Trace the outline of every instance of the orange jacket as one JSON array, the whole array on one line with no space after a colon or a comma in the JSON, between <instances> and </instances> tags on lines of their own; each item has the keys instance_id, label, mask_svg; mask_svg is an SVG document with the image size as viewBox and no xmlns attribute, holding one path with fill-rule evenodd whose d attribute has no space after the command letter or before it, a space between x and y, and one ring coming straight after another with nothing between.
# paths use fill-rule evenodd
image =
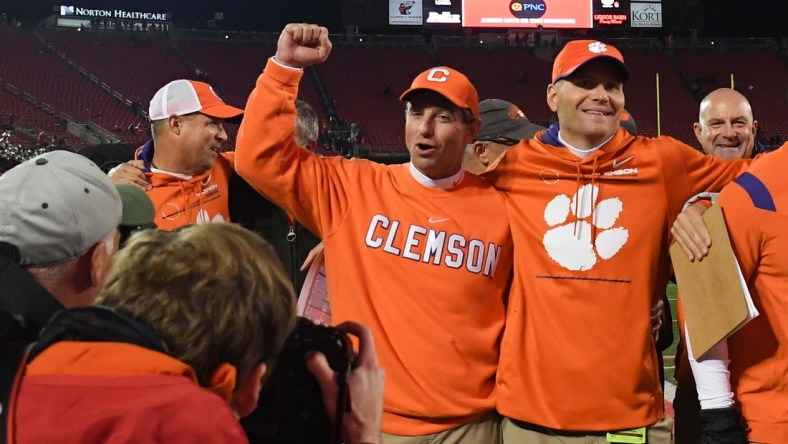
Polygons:
<instances>
[{"instance_id":1,"label":"orange jacket","mask_svg":"<svg viewBox=\"0 0 788 444\"><path fill-rule=\"evenodd\" d=\"M761 314L729 338L728 343L732 387L748 424L748 441L766 443L788 443L788 230L788 183L784 170L788 162L788 143L775 152L765 154L741 177L722 191L718 200L723 210L735 253L757 309Z\"/></svg>"},{"instance_id":2,"label":"orange jacket","mask_svg":"<svg viewBox=\"0 0 788 444\"><path fill-rule=\"evenodd\" d=\"M634 137L621 128L608 142L584 160L557 143L557 125L508 150L486 177L505 195L515 246L516 266L509 302L498 376L498 409L503 415L556 430L603 431L627 429L654 424L665 416L654 340L650 332L650 307L660 298L668 280L670 226L687 199L700 191L720 189L746 167L746 162L728 162L705 155L669 137L652 138Z\"/></svg>"},{"instance_id":3,"label":"orange jacket","mask_svg":"<svg viewBox=\"0 0 788 444\"><path fill-rule=\"evenodd\" d=\"M146 192L153 202L156 213L154 221L160 230L171 230L190 224L199 224L213 222L230 222L228 199L229 180L233 172L234 152L225 152L218 156L212 169L204 173L185 180L169 174L146 171L146 175L149 179L153 188ZM150 142L138 150L135 157L146 161L149 168L153 153L153 146Z\"/></svg>"},{"instance_id":4,"label":"orange jacket","mask_svg":"<svg viewBox=\"0 0 788 444\"><path fill-rule=\"evenodd\" d=\"M326 269L334 323L356 319L372 328L380 361L386 372L383 431L401 435L421 435L449 429L470 421L494 408L494 380L504 316L505 291L512 264L512 244L503 198L489 184L468 173L451 190L429 188L414 180L409 164L387 166L363 160L315 156L293 143L294 102L301 73L269 61L248 101L236 145L236 170L243 178L325 240Z\"/></svg>"},{"instance_id":5,"label":"orange jacket","mask_svg":"<svg viewBox=\"0 0 788 444\"><path fill-rule=\"evenodd\" d=\"M161 353L126 343L100 342L60 342L51 346L29 363L21 383L13 414L14 442L19 444L50 442L87 443L111 442L224 443L244 443L248 440L228 405L235 379L234 369L225 373L212 392L199 386L193 369L184 363Z\"/></svg>"}]
</instances>

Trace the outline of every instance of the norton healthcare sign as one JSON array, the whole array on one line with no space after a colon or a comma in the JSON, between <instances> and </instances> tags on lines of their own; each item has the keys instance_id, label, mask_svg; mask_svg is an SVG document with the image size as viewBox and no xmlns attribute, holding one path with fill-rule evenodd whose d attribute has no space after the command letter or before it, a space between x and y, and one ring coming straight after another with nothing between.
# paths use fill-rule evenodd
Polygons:
<instances>
[{"instance_id":1,"label":"norton healthcare sign","mask_svg":"<svg viewBox=\"0 0 788 444\"><path fill-rule=\"evenodd\" d=\"M94 9L71 6L60 6L60 16L88 17L103 18L140 20L161 21L167 21L167 13L157 13L145 12L129 11L117 9L108 10L104 9Z\"/></svg>"}]
</instances>

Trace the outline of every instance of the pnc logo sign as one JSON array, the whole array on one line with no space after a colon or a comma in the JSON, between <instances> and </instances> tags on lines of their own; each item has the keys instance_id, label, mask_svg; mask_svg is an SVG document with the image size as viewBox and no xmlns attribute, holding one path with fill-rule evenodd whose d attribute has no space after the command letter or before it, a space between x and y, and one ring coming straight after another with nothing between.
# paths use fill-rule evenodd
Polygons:
<instances>
[{"instance_id":1,"label":"pnc logo sign","mask_svg":"<svg viewBox=\"0 0 788 444\"><path fill-rule=\"evenodd\" d=\"M510 11L514 17L521 18L540 18L545 14L547 7L544 0L515 0L510 3Z\"/></svg>"}]
</instances>

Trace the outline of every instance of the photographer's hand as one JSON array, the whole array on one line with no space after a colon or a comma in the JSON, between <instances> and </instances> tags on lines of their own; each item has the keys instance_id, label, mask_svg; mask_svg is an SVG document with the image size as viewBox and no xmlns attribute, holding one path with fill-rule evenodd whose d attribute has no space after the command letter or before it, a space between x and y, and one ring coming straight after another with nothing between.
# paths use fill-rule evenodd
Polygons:
<instances>
[{"instance_id":1,"label":"photographer's hand","mask_svg":"<svg viewBox=\"0 0 788 444\"><path fill-rule=\"evenodd\" d=\"M335 327L359 338L359 350L348 383L351 410L343 415L343 433L348 443L355 444L376 444L381 442L381 431L384 381L384 370L379 367L372 333L367 327L355 322L348 321ZM307 365L310 371L318 380L329 417L334 417L337 400L337 375L329 366L325 356L318 351L307 358Z\"/></svg>"}]
</instances>

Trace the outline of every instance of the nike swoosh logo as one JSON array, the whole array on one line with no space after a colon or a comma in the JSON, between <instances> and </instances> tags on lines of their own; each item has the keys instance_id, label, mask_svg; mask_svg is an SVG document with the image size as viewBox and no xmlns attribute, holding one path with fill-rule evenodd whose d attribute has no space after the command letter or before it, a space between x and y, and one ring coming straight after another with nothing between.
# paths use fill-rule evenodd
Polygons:
<instances>
[{"instance_id":1,"label":"nike swoosh logo","mask_svg":"<svg viewBox=\"0 0 788 444\"><path fill-rule=\"evenodd\" d=\"M434 219L430 217L428 220L429 223L438 223L450 220L450 218Z\"/></svg>"},{"instance_id":2,"label":"nike swoosh logo","mask_svg":"<svg viewBox=\"0 0 788 444\"><path fill-rule=\"evenodd\" d=\"M631 160L635 156L631 156L629 157L624 159L620 161L618 161L614 160L612 164L612 168L616 169L617 168Z\"/></svg>"}]
</instances>

